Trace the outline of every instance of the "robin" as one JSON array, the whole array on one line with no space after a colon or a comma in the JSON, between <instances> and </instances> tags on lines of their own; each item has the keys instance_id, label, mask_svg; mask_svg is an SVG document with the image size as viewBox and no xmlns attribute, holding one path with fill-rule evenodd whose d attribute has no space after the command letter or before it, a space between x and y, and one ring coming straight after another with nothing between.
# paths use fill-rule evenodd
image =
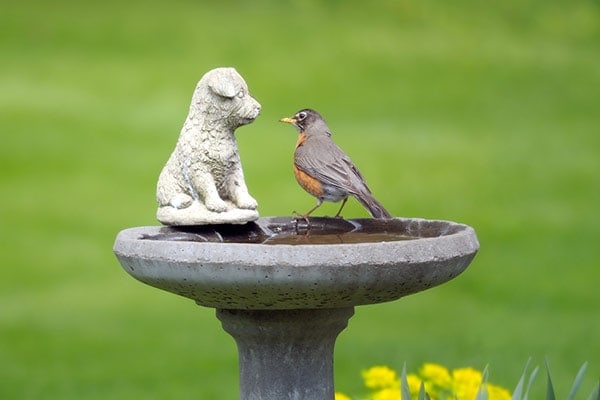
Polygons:
<instances>
[{"instance_id":1,"label":"robin","mask_svg":"<svg viewBox=\"0 0 600 400\"><path fill-rule=\"evenodd\" d=\"M323 201L337 202L341 200L342 204L336 215L338 218L350 195L354 196L370 213L374 218L383 219L389 219L393 216L374 198L361 173L348 156L331 140L331 133L325 121L319 113L311 109L303 109L290 118L283 118L279 121L294 125L299 133L295 149L293 170L297 181L304 190L317 198L317 204L305 214L300 216L308 222L308 216L320 206Z\"/></svg>"}]
</instances>

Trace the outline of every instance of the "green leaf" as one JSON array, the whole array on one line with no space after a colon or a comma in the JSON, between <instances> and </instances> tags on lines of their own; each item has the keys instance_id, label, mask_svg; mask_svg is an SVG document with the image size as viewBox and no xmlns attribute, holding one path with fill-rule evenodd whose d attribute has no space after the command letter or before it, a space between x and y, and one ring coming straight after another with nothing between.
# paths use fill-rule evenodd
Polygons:
<instances>
[{"instance_id":1,"label":"green leaf","mask_svg":"<svg viewBox=\"0 0 600 400\"><path fill-rule=\"evenodd\" d=\"M539 366L536 366L536 367L532 372L530 376L528 384L524 395L523 400L528 400L528 395L533 382L537 375L539 371Z\"/></svg>"},{"instance_id":2,"label":"green leaf","mask_svg":"<svg viewBox=\"0 0 600 400\"><path fill-rule=\"evenodd\" d=\"M426 393L425 390L424 383L422 380L421 383L419 391L418 400L428 400L429 398Z\"/></svg>"},{"instance_id":3,"label":"green leaf","mask_svg":"<svg viewBox=\"0 0 600 400\"><path fill-rule=\"evenodd\" d=\"M410 400L411 398L410 391L408 386L406 370L406 363L405 361L401 374L401 399L404 400Z\"/></svg>"},{"instance_id":4,"label":"green leaf","mask_svg":"<svg viewBox=\"0 0 600 400\"><path fill-rule=\"evenodd\" d=\"M600 380L592 392L588 399L589 400L600 400Z\"/></svg>"},{"instance_id":5,"label":"green leaf","mask_svg":"<svg viewBox=\"0 0 600 400\"><path fill-rule=\"evenodd\" d=\"M514 391L513 390L512 400L521 400L523 399L522 395L523 387L527 372L527 369L531 361L531 356L527 361L524 370Z\"/></svg>"},{"instance_id":6,"label":"green leaf","mask_svg":"<svg viewBox=\"0 0 600 400\"><path fill-rule=\"evenodd\" d=\"M488 366L486 365L482 374L482 381L478 389L475 400L488 400L487 382L488 376Z\"/></svg>"},{"instance_id":7,"label":"green leaf","mask_svg":"<svg viewBox=\"0 0 600 400\"><path fill-rule=\"evenodd\" d=\"M579 387L580 386L586 371L588 363L586 362L585 362L580 369L575 379L570 392L567 398L567 400L573 400L575 397L576 392L578 391Z\"/></svg>"},{"instance_id":8,"label":"green leaf","mask_svg":"<svg viewBox=\"0 0 600 400\"><path fill-rule=\"evenodd\" d=\"M547 380L547 385L546 400L555 400L555 396L554 389L552 383L548 360L546 359Z\"/></svg>"}]
</instances>

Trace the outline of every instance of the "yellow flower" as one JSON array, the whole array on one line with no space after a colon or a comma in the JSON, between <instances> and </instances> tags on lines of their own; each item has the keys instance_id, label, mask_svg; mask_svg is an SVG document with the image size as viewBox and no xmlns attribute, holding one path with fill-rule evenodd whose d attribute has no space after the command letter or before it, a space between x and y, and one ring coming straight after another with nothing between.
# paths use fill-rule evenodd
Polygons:
<instances>
[{"instance_id":1,"label":"yellow flower","mask_svg":"<svg viewBox=\"0 0 600 400\"><path fill-rule=\"evenodd\" d=\"M451 373L446 367L433 363L426 363L421 366L419 374L409 373L406 378L410 394L413 399L417 398L422 384L430 400L475 400L482 383L482 372L470 367L454 369ZM412 400L401 398L401 383L396 371L386 366L374 366L362 372L365 385L371 392L368 400ZM489 400L511 400L511 393L502 387L485 383ZM335 400L352 400L347 396L341 393L335 393Z\"/></svg>"},{"instance_id":2,"label":"yellow flower","mask_svg":"<svg viewBox=\"0 0 600 400\"><path fill-rule=\"evenodd\" d=\"M399 388L399 380L395 371L390 368L386 366L374 366L365 371L362 372L363 377L364 381L366 387L370 389L376 389Z\"/></svg>"},{"instance_id":3,"label":"yellow flower","mask_svg":"<svg viewBox=\"0 0 600 400\"><path fill-rule=\"evenodd\" d=\"M419 373L423 380L428 382L434 386L442 389L447 390L451 388L452 380L450 373L447 368L441 365L432 363L426 363L420 368Z\"/></svg>"},{"instance_id":4,"label":"yellow flower","mask_svg":"<svg viewBox=\"0 0 600 400\"><path fill-rule=\"evenodd\" d=\"M477 396L478 391L479 387L469 386L463 386L459 387L456 387L453 392L457 399L460 400L475 400Z\"/></svg>"},{"instance_id":5,"label":"yellow flower","mask_svg":"<svg viewBox=\"0 0 600 400\"><path fill-rule=\"evenodd\" d=\"M343 393L337 392L335 394L335 400L351 400L351 398Z\"/></svg>"},{"instance_id":6,"label":"yellow flower","mask_svg":"<svg viewBox=\"0 0 600 400\"><path fill-rule=\"evenodd\" d=\"M384 388L374 393L371 398L373 400L401 400L401 396L399 388Z\"/></svg>"},{"instance_id":7,"label":"yellow flower","mask_svg":"<svg viewBox=\"0 0 600 400\"><path fill-rule=\"evenodd\" d=\"M491 400L511 400L511 393L507 390L506 389L495 385L489 384L487 385L488 395L488 399Z\"/></svg>"},{"instance_id":8,"label":"yellow flower","mask_svg":"<svg viewBox=\"0 0 600 400\"><path fill-rule=\"evenodd\" d=\"M468 367L464 368L460 368L452 370L452 378L454 383L465 385L474 385L478 387L480 385L482 378L482 373L475 369Z\"/></svg>"},{"instance_id":9,"label":"yellow flower","mask_svg":"<svg viewBox=\"0 0 600 400\"><path fill-rule=\"evenodd\" d=\"M482 381L482 373L479 371L469 367L465 368L454 369L452 372L452 376L453 380L452 385L453 392L459 400L474 400L477 394L477 392Z\"/></svg>"},{"instance_id":10,"label":"yellow flower","mask_svg":"<svg viewBox=\"0 0 600 400\"><path fill-rule=\"evenodd\" d=\"M416 375L411 373L407 375L407 381L411 395L417 396L420 390L420 388L422 380Z\"/></svg>"}]
</instances>

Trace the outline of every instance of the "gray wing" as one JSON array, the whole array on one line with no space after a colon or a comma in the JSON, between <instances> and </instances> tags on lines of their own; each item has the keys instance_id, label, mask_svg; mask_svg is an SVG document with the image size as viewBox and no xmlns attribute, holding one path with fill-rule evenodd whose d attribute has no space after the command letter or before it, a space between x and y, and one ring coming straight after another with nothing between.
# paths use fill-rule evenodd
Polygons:
<instances>
[{"instance_id":1,"label":"gray wing","mask_svg":"<svg viewBox=\"0 0 600 400\"><path fill-rule=\"evenodd\" d=\"M328 184L352 193L362 193L366 192L370 193L364 178L348 156L328 137L314 136L309 136L303 144L296 149L295 156L296 166L308 174ZM310 140L310 146L319 147L318 158L311 152L306 152L306 146Z\"/></svg>"}]
</instances>

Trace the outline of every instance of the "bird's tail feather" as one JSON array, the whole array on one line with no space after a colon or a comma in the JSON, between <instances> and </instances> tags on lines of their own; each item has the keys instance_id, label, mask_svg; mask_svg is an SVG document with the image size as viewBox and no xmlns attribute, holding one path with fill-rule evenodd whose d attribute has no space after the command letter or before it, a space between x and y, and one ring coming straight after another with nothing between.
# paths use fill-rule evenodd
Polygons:
<instances>
[{"instance_id":1,"label":"bird's tail feather","mask_svg":"<svg viewBox=\"0 0 600 400\"><path fill-rule=\"evenodd\" d=\"M370 194L365 192L355 195L355 198L369 211L373 218L380 219L392 219L393 217L385 208L385 207Z\"/></svg>"}]
</instances>

